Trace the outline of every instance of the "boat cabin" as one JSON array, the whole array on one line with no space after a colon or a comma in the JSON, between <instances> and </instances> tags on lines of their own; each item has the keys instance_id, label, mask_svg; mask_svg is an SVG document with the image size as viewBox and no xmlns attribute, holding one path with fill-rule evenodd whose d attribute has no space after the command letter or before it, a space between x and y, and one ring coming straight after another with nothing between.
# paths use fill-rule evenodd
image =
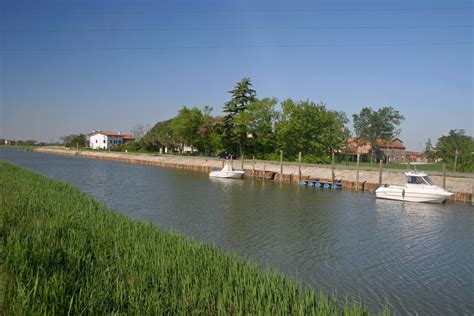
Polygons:
<instances>
[{"instance_id":1,"label":"boat cabin","mask_svg":"<svg viewBox=\"0 0 474 316\"><path fill-rule=\"evenodd\" d=\"M405 172L406 178L406 182L407 184L424 185L434 185L433 181L428 175L424 173L412 172L407 172L406 174Z\"/></svg>"}]
</instances>

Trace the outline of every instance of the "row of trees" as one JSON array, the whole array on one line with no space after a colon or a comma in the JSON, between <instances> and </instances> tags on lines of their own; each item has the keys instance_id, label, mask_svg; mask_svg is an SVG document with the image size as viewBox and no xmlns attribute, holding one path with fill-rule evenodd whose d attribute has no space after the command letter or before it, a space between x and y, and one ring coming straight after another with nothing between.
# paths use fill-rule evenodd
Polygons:
<instances>
[{"instance_id":1,"label":"row of trees","mask_svg":"<svg viewBox=\"0 0 474 316\"><path fill-rule=\"evenodd\" d=\"M430 138L426 143L424 154L425 158L431 161L440 161L445 162L450 170L469 172L474 172L474 137L466 135L464 130L459 130L455 129L449 131L448 135L441 136L438 140L434 148Z\"/></svg>"},{"instance_id":2,"label":"row of trees","mask_svg":"<svg viewBox=\"0 0 474 316\"><path fill-rule=\"evenodd\" d=\"M175 118L157 123L138 143L124 145L122 149L136 149L157 150L161 147L176 148L182 149L184 144L197 149L202 153L209 155L222 151L226 151L241 154L254 155L258 158L274 159L278 157L280 149L284 151L286 159L293 160L297 158L298 152L303 152L307 162L329 162L332 152L342 152L346 144L346 140L350 133L346 126L348 119L343 112L329 110L324 103L316 103L308 100L296 101L289 99L280 102L275 98L258 99L250 79L245 77L230 91L231 99L224 105L222 118L211 116L212 107L207 106L202 109L183 107ZM399 133L398 127L404 118L399 112L390 107L384 107L378 110L367 107L353 117L355 131L358 137L371 140L374 145L376 139L389 139Z\"/></svg>"}]
</instances>

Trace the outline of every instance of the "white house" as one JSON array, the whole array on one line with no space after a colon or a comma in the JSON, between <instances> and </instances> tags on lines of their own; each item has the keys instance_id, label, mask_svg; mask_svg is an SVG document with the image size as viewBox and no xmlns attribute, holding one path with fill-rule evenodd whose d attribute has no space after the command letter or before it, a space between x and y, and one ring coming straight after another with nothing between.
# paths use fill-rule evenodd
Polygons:
<instances>
[{"instance_id":1,"label":"white house","mask_svg":"<svg viewBox=\"0 0 474 316\"><path fill-rule=\"evenodd\" d=\"M87 135L87 139L89 147L93 149L113 149L122 144L128 141L132 141L134 140L133 136L125 134L120 134L122 133L118 132L105 131L97 130Z\"/></svg>"}]
</instances>

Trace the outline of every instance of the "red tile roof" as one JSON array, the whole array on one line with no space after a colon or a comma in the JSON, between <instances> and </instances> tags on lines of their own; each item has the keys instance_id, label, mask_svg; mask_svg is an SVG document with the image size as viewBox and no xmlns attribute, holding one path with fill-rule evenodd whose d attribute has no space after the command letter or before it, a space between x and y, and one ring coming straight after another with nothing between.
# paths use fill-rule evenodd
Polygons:
<instances>
[{"instance_id":1,"label":"red tile roof","mask_svg":"<svg viewBox=\"0 0 474 316\"><path fill-rule=\"evenodd\" d=\"M98 134L102 134L108 136L116 137L120 137L125 140L135 140L135 139L132 135L124 134L119 133L110 131L102 131L97 130L88 135Z\"/></svg>"},{"instance_id":2,"label":"red tile roof","mask_svg":"<svg viewBox=\"0 0 474 316\"><path fill-rule=\"evenodd\" d=\"M122 138L126 140L135 140L135 138L131 135L123 134L125 135L121 135Z\"/></svg>"},{"instance_id":3,"label":"red tile roof","mask_svg":"<svg viewBox=\"0 0 474 316\"><path fill-rule=\"evenodd\" d=\"M364 140L362 139L348 138L347 141L350 152L368 153L372 147L370 141ZM377 145L382 149L388 148L391 149L397 149L404 150L406 149L402 142L399 138L395 138L388 142L380 139L377 140Z\"/></svg>"}]
</instances>

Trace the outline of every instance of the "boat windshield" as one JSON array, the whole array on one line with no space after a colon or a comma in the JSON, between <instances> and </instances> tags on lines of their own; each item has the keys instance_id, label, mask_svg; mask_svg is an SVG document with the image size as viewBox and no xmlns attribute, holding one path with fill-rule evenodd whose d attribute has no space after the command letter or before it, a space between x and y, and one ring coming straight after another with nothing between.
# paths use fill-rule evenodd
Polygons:
<instances>
[{"instance_id":1,"label":"boat windshield","mask_svg":"<svg viewBox=\"0 0 474 316\"><path fill-rule=\"evenodd\" d=\"M422 178L426 181L426 183L430 185L434 185L434 183L432 179L428 176L426 176Z\"/></svg>"},{"instance_id":2,"label":"boat windshield","mask_svg":"<svg viewBox=\"0 0 474 316\"><path fill-rule=\"evenodd\" d=\"M421 176L407 176L407 183L412 184L426 184L423 180Z\"/></svg>"}]
</instances>

